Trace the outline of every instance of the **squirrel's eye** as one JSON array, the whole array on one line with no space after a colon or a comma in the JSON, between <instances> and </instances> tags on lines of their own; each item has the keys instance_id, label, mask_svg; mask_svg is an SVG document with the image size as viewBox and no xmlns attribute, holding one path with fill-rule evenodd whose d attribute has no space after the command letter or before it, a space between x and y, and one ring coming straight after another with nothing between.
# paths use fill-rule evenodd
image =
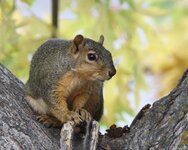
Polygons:
<instances>
[{"instance_id":1,"label":"squirrel's eye","mask_svg":"<svg viewBox=\"0 0 188 150\"><path fill-rule=\"evenodd\" d=\"M88 56L88 60L93 61L95 61L97 58L95 54L91 53L89 53Z\"/></svg>"}]
</instances>

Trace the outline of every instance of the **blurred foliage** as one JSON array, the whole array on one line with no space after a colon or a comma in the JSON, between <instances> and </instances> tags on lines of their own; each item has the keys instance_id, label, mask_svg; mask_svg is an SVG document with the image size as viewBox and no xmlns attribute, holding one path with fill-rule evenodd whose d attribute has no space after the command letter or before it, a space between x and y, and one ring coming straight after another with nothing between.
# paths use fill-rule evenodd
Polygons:
<instances>
[{"instance_id":1,"label":"blurred foliage","mask_svg":"<svg viewBox=\"0 0 188 150\"><path fill-rule=\"evenodd\" d=\"M163 95L168 92L174 87L182 73L188 66L188 48L187 44L188 40L188 0L110 0L93 0L89 1L85 0L65 0L60 3L58 36L67 39L72 39L78 32L87 37L97 40L102 33L105 37L105 47L111 51L117 68L117 75L111 80L105 83L104 98L105 96L105 109L102 123L109 125L119 120L123 120L127 121L123 114L126 112L127 116L132 116L136 113L140 103L140 90L147 90L147 85L144 76L151 73L155 78L155 84L152 88L157 88L159 96ZM28 79L29 62L33 53L46 39L50 38L52 30L48 14L42 19L32 12L32 6L37 0L28 0L16 1L12 0L6 1L0 0L0 62L10 69L14 74L24 81ZM135 102L135 107L130 106L131 101L127 94L133 93ZM25 10L21 10L24 6Z\"/></svg>"}]
</instances>

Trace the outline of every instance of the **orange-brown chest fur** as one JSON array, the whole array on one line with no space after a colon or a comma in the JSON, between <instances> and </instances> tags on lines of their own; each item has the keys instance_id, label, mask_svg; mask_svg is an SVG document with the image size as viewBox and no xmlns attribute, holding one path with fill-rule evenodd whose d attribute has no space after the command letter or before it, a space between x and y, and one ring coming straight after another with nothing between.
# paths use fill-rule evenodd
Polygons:
<instances>
[{"instance_id":1,"label":"orange-brown chest fur","mask_svg":"<svg viewBox=\"0 0 188 150\"><path fill-rule=\"evenodd\" d=\"M57 100L58 103L61 104L61 101L66 101L68 109L71 110L72 110L77 107L82 107L86 109L87 111L91 113L91 115L95 113L96 112L94 112L100 99L100 83L97 81L93 81L85 80L79 76L73 71L69 71L58 81L57 86L55 90L55 93Z\"/></svg>"}]
</instances>

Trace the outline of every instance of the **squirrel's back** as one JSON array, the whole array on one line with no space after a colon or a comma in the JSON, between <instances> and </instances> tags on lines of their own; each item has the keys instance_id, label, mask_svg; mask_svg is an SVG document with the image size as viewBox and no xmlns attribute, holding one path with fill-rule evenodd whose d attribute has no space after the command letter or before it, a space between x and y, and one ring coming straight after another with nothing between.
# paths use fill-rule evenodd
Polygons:
<instances>
[{"instance_id":1,"label":"squirrel's back","mask_svg":"<svg viewBox=\"0 0 188 150\"><path fill-rule=\"evenodd\" d=\"M40 96L42 91L46 91L52 84L58 80L58 78L71 69L71 66L73 61L69 61L72 59L68 53L68 49L70 46L71 42L66 40L58 39L49 39L39 47L33 56L31 62L29 75L29 79L26 84L25 86L25 90L33 95L37 97ZM47 80L45 86L44 88L42 83L45 78ZM43 88L38 88L41 86Z\"/></svg>"}]
</instances>

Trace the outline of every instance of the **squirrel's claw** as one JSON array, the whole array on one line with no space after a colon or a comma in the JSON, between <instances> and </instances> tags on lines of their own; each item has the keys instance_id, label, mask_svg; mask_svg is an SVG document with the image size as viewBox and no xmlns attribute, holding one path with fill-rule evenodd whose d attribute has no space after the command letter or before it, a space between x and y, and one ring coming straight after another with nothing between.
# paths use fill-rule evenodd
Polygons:
<instances>
[{"instance_id":1,"label":"squirrel's claw","mask_svg":"<svg viewBox=\"0 0 188 150\"><path fill-rule=\"evenodd\" d=\"M77 124L81 124L79 123L83 121L82 120L81 116L77 113L73 111L69 111L67 114L67 121L74 121L76 125Z\"/></svg>"},{"instance_id":2,"label":"squirrel's claw","mask_svg":"<svg viewBox=\"0 0 188 150\"><path fill-rule=\"evenodd\" d=\"M90 121L92 119L91 115L87 110L80 108L76 108L75 111L76 112L81 116L82 121Z\"/></svg>"},{"instance_id":3,"label":"squirrel's claw","mask_svg":"<svg viewBox=\"0 0 188 150\"><path fill-rule=\"evenodd\" d=\"M63 124L57 119L54 117L46 115L38 115L37 118L37 120L45 126L48 127L52 127L61 128Z\"/></svg>"}]
</instances>

